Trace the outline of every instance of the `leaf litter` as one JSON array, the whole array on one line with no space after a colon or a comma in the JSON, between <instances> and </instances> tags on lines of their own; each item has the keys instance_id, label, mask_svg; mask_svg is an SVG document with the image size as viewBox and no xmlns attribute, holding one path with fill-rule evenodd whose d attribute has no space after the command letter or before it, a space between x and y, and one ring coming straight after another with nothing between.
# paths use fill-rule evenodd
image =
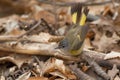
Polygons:
<instances>
[{"instance_id":1,"label":"leaf litter","mask_svg":"<svg viewBox=\"0 0 120 80\"><path fill-rule=\"evenodd\" d=\"M92 0L91 1L87 0L67 0L69 1L63 0L22 0L18 1L12 0L1 0L0 3L0 42L0 70L0 80L87 80L109 80L107 79L114 80L120 80L120 43L120 17L119 12L120 14L120 9L119 0ZM59 41L63 39L65 35L70 28L72 23L71 19L71 15L69 13L69 9L68 7L72 4L78 3L79 2L85 6L88 6L90 10L90 17L95 20L90 22L90 29L87 35L85 42L84 50L82 55L77 57L69 56L60 51L55 49L58 45Z\"/></svg>"}]
</instances>

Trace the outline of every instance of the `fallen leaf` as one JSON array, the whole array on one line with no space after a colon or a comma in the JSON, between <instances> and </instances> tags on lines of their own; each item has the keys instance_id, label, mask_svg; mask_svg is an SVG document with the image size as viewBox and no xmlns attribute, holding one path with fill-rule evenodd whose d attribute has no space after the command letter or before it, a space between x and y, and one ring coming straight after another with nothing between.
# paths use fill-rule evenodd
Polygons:
<instances>
[{"instance_id":1,"label":"fallen leaf","mask_svg":"<svg viewBox=\"0 0 120 80\"><path fill-rule=\"evenodd\" d=\"M95 47L97 51L107 52L110 51L116 47L114 46L118 44L117 43L116 41L120 39L116 34L115 31L112 36L113 37L107 37L105 33L107 32L103 32L103 34L101 36L97 34L96 35L95 39L92 43ZM98 37L97 38L97 36L98 36Z\"/></svg>"},{"instance_id":2,"label":"fallen leaf","mask_svg":"<svg viewBox=\"0 0 120 80\"><path fill-rule=\"evenodd\" d=\"M31 77L27 80L50 80L48 78L44 77Z\"/></svg>"},{"instance_id":3,"label":"fallen leaf","mask_svg":"<svg viewBox=\"0 0 120 80\"><path fill-rule=\"evenodd\" d=\"M31 73L32 72L27 72L23 74L16 79L17 80L26 80L30 77Z\"/></svg>"},{"instance_id":4,"label":"fallen leaf","mask_svg":"<svg viewBox=\"0 0 120 80\"><path fill-rule=\"evenodd\" d=\"M0 76L0 80L5 80L5 77L4 76Z\"/></svg>"},{"instance_id":5,"label":"fallen leaf","mask_svg":"<svg viewBox=\"0 0 120 80\"><path fill-rule=\"evenodd\" d=\"M55 24L55 16L51 13L47 11L43 10L38 12L37 11L34 15L34 17L36 20L40 20L42 17L46 22L47 20L48 24Z\"/></svg>"},{"instance_id":6,"label":"fallen leaf","mask_svg":"<svg viewBox=\"0 0 120 80\"><path fill-rule=\"evenodd\" d=\"M50 72L50 74L57 77L57 76L61 78L66 80L68 78L66 77L61 73L57 71L53 72Z\"/></svg>"},{"instance_id":7,"label":"fallen leaf","mask_svg":"<svg viewBox=\"0 0 120 80\"><path fill-rule=\"evenodd\" d=\"M118 76L117 76L113 79L116 80L120 80L120 77Z\"/></svg>"},{"instance_id":8,"label":"fallen leaf","mask_svg":"<svg viewBox=\"0 0 120 80\"><path fill-rule=\"evenodd\" d=\"M84 48L87 49L93 49L95 47L92 46L89 38L86 38L84 42L85 43Z\"/></svg>"},{"instance_id":9,"label":"fallen leaf","mask_svg":"<svg viewBox=\"0 0 120 80\"><path fill-rule=\"evenodd\" d=\"M119 71L120 70L116 68L118 67L114 64L112 70L108 70L108 75L110 76L110 80L113 80L115 76L116 76Z\"/></svg>"},{"instance_id":10,"label":"fallen leaf","mask_svg":"<svg viewBox=\"0 0 120 80\"><path fill-rule=\"evenodd\" d=\"M31 57L27 55L22 55L16 54L12 54L10 55L5 57L1 57L0 60L0 62L11 62L16 65L18 65L16 66L20 68L22 64L26 62L26 63L30 63L31 59L32 61L32 55Z\"/></svg>"},{"instance_id":11,"label":"fallen leaf","mask_svg":"<svg viewBox=\"0 0 120 80\"><path fill-rule=\"evenodd\" d=\"M105 60L118 58L119 60L120 58L120 52L111 51L110 53L106 54L106 56L104 58Z\"/></svg>"}]
</instances>

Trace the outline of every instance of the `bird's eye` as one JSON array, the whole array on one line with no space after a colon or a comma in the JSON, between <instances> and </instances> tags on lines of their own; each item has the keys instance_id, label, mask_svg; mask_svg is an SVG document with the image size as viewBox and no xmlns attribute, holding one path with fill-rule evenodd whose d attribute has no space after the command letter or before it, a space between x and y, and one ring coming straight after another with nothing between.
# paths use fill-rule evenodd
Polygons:
<instances>
[{"instance_id":1,"label":"bird's eye","mask_svg":"<svg viewBox=\"0 0 120 80\"><path fill-rule=\"evenodd\" d=\"M59 43L59 47L62 48L64 48L68 46L68 41L65 39L63 40Z\"/></svg>"},{"instance_id":2,"label":"bird's eye","mask_svg":"<svg viewBox=\"0 0 120 80\"><path fill-rule=\"evenodd\" d=\"M61 43L58 45L62 48L64 48L66 46L62 43Z\"/></svg>"}]
</instances>

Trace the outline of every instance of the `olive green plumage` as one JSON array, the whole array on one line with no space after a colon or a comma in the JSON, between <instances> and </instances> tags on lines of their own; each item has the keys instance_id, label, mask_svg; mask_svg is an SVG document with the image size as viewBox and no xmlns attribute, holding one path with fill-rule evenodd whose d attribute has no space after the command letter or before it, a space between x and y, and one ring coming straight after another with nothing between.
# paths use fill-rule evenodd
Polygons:
<instances>
[{"instance_id":1,"label":"olive green plumage","mask_svg":"<svg viewBox=\"0 0 120 80\"><path fill-rule=\"evenodd\" d=\"M86 18L89 11L87 7L86 7L83 9L81 4L78 4L71 6L71 12L73 23L74 23L71 28L67 33L64 39L60 41L58 48L63 49L61 50L67 51L65 52L71 55L79 55L81 52L83 48L83 44L88 30L89 29L88 25L85 24Z\"/></svg>"}]
</instances>

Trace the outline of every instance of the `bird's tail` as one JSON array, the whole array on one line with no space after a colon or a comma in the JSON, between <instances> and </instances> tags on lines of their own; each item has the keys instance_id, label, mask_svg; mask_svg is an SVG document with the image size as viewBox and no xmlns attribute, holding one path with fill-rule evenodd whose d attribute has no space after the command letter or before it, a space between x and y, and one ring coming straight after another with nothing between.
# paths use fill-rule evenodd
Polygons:
<instances>
[{"instance_id":1,"label":"bird's tail","mask_svg":"<svg viewBox=\"0 0 120 80\"><path fill-rule=\"evenodd\" d=\"M81 26L84 26L86 21L89 10L87 7L83 8L82 4L79 3L74 5L71 7L71 10L72 20L74 24L77 24Z\"/></svg>"}]
</instances>

